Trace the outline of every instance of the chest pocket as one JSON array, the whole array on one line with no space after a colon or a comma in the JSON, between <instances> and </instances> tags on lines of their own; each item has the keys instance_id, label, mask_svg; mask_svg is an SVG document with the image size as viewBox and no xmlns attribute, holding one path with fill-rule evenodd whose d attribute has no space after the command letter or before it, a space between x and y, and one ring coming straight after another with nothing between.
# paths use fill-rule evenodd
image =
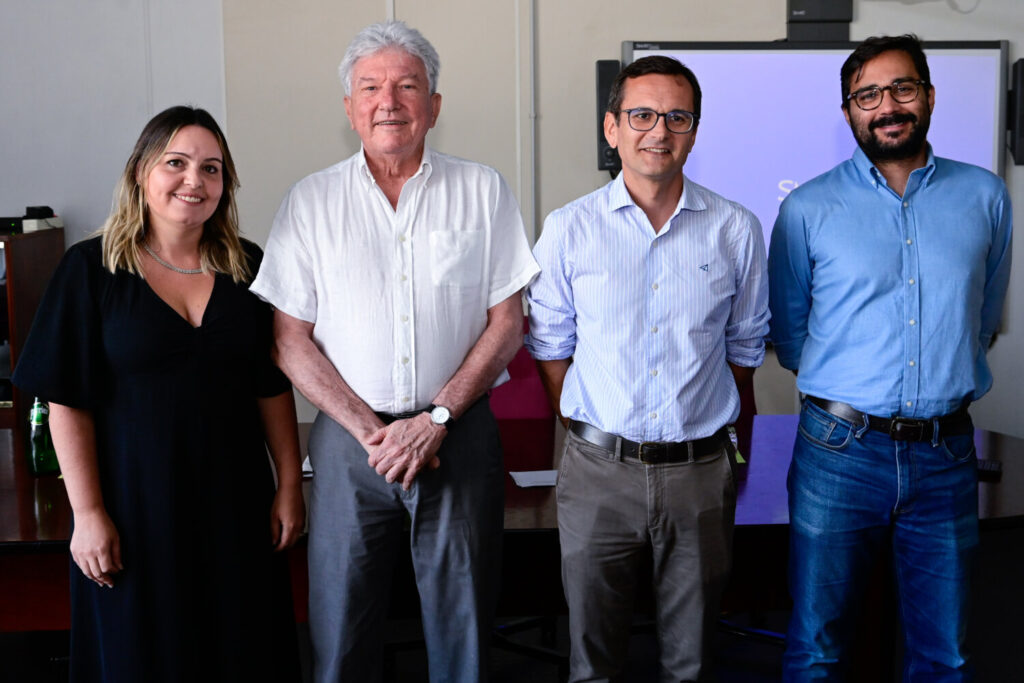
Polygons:
<instances>
[{"instance_id":1,"label":"chest pocket","mask_svg":"<svg viewBox=\"0 0 1024 683\"><path fill-rule=\"evenodd\" d=\"M484 266L484 254L485 238L484 231L434 231L430 233L431 279L434 286L461 287L477 287L481 285Z\"/></svg>"}]
</instances>

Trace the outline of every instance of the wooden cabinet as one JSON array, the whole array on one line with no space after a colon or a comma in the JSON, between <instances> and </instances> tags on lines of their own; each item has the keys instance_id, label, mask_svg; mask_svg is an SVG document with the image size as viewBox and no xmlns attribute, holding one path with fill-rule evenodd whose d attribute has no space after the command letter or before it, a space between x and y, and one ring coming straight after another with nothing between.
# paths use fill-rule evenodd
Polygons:
<instances>
[{"instance_id":1,"label":"wooden cabinet","mask_svg":"<svg viewBox=\"0 0 1024 683\"><path fill-rule=\"evenodd\" d=\"M9 378L27 339L37 307L53 272L61 259L65 249L63 228L56 228L21 234L0 235L0 247L6 274L3 297L0 306L6 309L0 317L0 327L6 322L6 338L9 343L9 367L0 368L0 377L6 377L9 387ZM14 428L18 434L24 432L28 413L33 397L23 395L15 388L0 403L0 428Z\"/></svg>"}]
</instances>

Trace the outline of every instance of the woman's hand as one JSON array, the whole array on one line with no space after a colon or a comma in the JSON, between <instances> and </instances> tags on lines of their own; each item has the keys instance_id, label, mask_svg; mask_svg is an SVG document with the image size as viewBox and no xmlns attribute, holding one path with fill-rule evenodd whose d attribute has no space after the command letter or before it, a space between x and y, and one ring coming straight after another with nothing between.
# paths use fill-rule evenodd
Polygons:
<instances>
[{"instance_id":1,"label":"woman's hand","mask_svg":"<svg viewBox=\"0 0 1024 683\"><path fill-rule=\"evenodd\" d=\"M123 569L121 558L119 535L111 519L103 509L85 514L76 514L73 534L70 543L70 552L75 562L86 577L101 586L113 587L113 575Z\"/></svg>"},{"instance_id":2,"label":"woman's hand","mask_svg":"<svg viewBox=\"0 0 1024 683\"><path fill-rule=\"evenodd\" d=\"M258 403L268 447L277 469L278 487L271 509L271 537L276 551L282 550L295 543L304 529L305 509L301 486L302 479L300 450L293 394L290 389L276 396L258 399Z\"/></svg>"},{"instance_id":3,"label":"woman's hand","mask_svg":"<svg viewBox=\"0 0 1024 683\"><path fill-rule=\"evenodd\" d=\"M104 506L98 473L94 419L89 411L51 402L49 420L50 430L74 517L74 529L70 545L71 556L87 578L102 586L113 587L112 575L122 570L119 535Z\"/></svg>"},{"instance_id":4,"label":"woman's hand","mask_svg":"<svg viewBox=\"0 0 1024 683\"><path fill-rule=\"evenodd\" d=\"M271 509L271 536L275 551L280 551L294 544L303 532L305 520L305 507L300 485L281 485L276 492Z\"/></svg>"}]
</instances>

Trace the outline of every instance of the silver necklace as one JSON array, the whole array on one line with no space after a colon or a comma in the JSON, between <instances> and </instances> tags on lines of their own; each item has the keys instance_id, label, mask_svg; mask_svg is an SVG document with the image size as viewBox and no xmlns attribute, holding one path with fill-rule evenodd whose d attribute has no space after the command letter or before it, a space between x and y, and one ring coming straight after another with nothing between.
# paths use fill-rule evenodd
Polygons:
<instances>
[{"instance_id":1,"label":"silver necklace","mask_svg":"<svg viewBox=\"0 0 1024 683\"><path fill-rule=\"evenodd\" d=\"M164 260L160 257L149 247L148 243L143 243L143 247L152 258L159 264L171 270L181 274L191 275L204 273L202 268L190 269L180 268Z\"/></svg>"}]
</instances>

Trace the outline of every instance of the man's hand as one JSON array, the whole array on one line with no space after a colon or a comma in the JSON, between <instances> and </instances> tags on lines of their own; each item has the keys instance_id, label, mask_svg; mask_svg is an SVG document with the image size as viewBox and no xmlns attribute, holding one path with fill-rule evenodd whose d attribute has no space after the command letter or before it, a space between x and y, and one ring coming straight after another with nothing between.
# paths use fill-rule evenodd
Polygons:
<instances>
[{"instance_id":1,"label":"man's hand","mask_svg":"<svg viewBox=\"0 0 1024 683\"><path fill-rule=\"evenodd\" d=\"M425 466L436 469L440 466L440 461L436 454L447 432L445 427L433 423L427 413L422 413L410 418L396 421L375 432L367 441L370 453L367 463L390 484L400 480L404 490L409 490L414 479Z\"/></svg>"}]
</instances>

